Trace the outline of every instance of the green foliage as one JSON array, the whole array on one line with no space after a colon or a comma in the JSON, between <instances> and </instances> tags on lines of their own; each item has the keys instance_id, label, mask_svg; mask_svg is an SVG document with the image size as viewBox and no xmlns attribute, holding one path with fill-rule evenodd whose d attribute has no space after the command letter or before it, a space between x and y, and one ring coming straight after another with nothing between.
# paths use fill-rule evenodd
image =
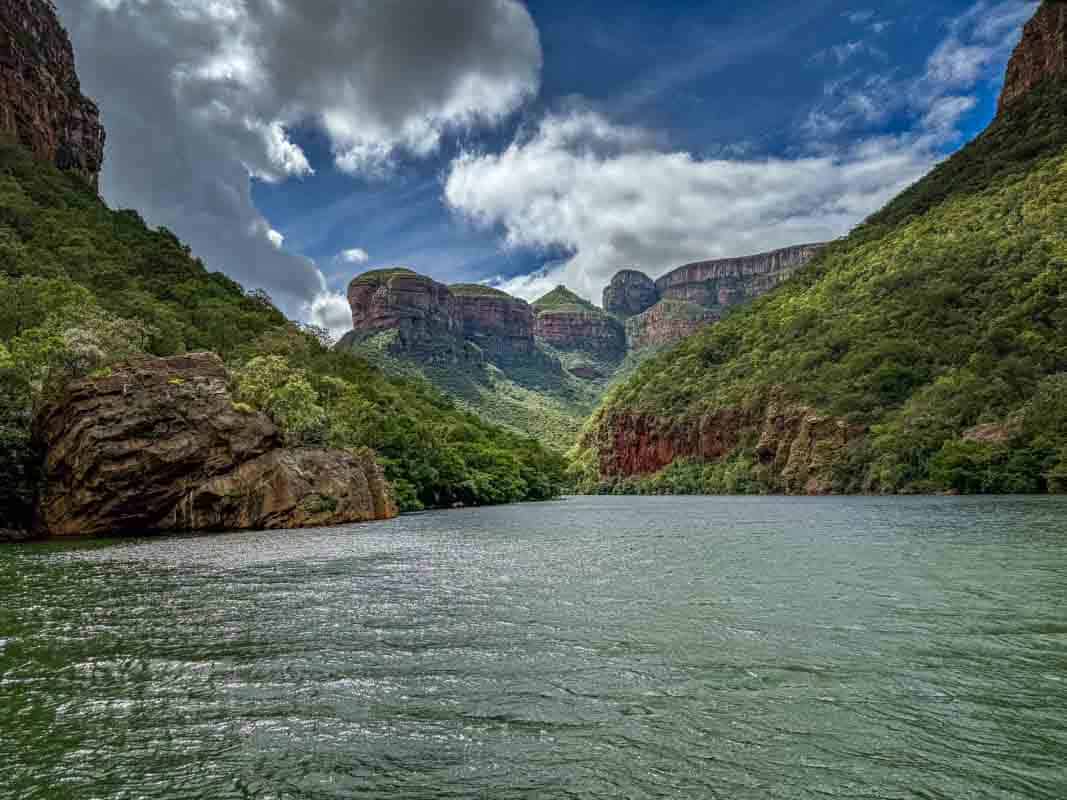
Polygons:
<instances>
[{"instance_id":1,"label":"green foliage","mask_svg":"<svg viewBox=\"0 0 1067 800\"><path fill-rule=\"evenodd\" d=\"M1062 485L1061 454L1067 446L1064 373L1067 363L1067 84L1049 82L993 124L988 131L845 239L828 247L809 267L778 289L644 364L609 395L583 441L583 449L596 449L600 427L614 414L636 411L670 419L694 418L726 408L747 406L772 392L870 429L866 442L850 450L847 463L836 465L837 485L858 491L1029 492ZM996 445L962 441L968 430L992 422L1013 430L1009 440ZM1013 419L1026 421L1016 433Z\"/></svg>"},{"instance_id":2,"label":"green foliage","mask_svg":"<svg viewBox=\"0 0 1067 800\"><path fill-rule=\"evenodd\" d=\"M564 286L559 286L532 304L538 313L584 313L599 316L607 316L606 312L582 298Z\"/></svg>"},{"instance_id":3,"label":"green foliage","mask_svg":"<svg viewBox=\"0 0 1067 800\"><path fill-rule=\"evenodd\" d=\"M563 460L529 439L492 426L459 409L423 381L387 376L361 357L332 351L328 333L288 322L262 291L248 293L221 273L210 273L169 230L150 230L135 211L110 211L80 180L37 161L15 144L0 141L0 401L0 527L24 523L34 491L39 454L34 452L29 431L33 405L47 387L139 352L163 356L192 351L219 352L238 377L237 411L267 410L293 442L372 448L379 454L402 508L547 499L558 495L565 483Z\"/></svg>"},{"instance_id":4,"label":"green foliage","mask_svg":"<svg viewBox=\"0 0 1067 800\"><path fill-rule=\"evenodd\" d=\"M611 480L597 481L594 491L600 494L635 495L761 495L770 493L771 487L762 476L760 467L753 454L746 450L738 450L723 462L705 463L689 460L678 460L654 475Z\"/></svg>"}]
</instances>

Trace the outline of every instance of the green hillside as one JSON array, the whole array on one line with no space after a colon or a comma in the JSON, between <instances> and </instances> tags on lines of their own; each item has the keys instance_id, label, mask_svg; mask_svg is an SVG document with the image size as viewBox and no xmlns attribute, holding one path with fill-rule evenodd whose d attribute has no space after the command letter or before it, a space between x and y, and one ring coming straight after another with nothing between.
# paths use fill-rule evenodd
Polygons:
<instances>
[{"instance_id":1,"label":"green hillside","mask_svg":"<svg viewBox=\"0 0 1067 800\"><path fill-rule=\"evenodd\" d=\"M72 375L105 368L108 362L139 352L161 355L204 350L218 352L239 376L238 390L274 416L289 438L299 443L372 448L380 455L404 509L459 503L474 504L549 498L558 492L562 478L562 461L533 441L488 424L458 408L425 382L386 375L361 357L332 351L324 333L289 322L262 293L248 293L221 273L210 273L169 231L149 229L134 211L111 211L77 179L35 160L12 143L0 143L0 528L26 524L40 456L33 448L29 429L34 408L44 394Z\"/></svg>"},{"instance_id":2,"label":"green hillside","mask_svg":"<svg viewBox=\"0 0 1067 800\"><path fill-rule=\"evenodd\" d=\"M601 316L607 313L563 286L558 287L536 301L532 305L538 313L587 313Z\"/></svg>"},{"instance_id":3,"label":"green hillside","mask_svg":"<svg viewBox=\"0 0 1067 800\"><path fill-rule=\"evenodd\" d=\"M645 415L666 432L731 408L748 413L774 402L793 401L866 431L826 468L826 477L837 492L957 491L970 493L1039 492L1065 489L1067 477L1067 86L1050 80L997 119L984 134L819 257L813 265L779 289L647 363L611 393L586 429L578 460L589 487L623 491L782 491L781 476L757 457L757 429L743 431L740 444L716 463L678 462L658 476L599 475L605 448L612 448L614 428L625 415Z\"/></svg>"}]
</instances>

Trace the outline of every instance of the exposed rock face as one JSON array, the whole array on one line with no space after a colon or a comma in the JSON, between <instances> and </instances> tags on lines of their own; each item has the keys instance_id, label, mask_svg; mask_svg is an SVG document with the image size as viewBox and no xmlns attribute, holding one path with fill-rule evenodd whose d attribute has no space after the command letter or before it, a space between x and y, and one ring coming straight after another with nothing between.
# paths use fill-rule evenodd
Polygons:
<instances>
[{"instance_id":1,"label":"exposed rock face","mask_svg":"<svg viewBox=\"0 0 1067 800\"><path fill-rule=\"evenodd\" d=\"M396 516L397 512L381 469L370 452L359 455L339 450L294 449L274 451L241 465L233 472L214 479L190 492L159 526L168 530L259 530L313 527L387 519Z\"/></svg>"},{"instance_id":2,"label":"exposed rock face","mask_svg":"<svg viewBox=\"0 0 1067 800\"><path fill-rule=\"evenodd\" d=\"M50 0L0 0L0 135L13 137L41 159L78 174L96 188L103 161L105 136L96 105L81 94L71 42L60 23Z\"/></svg>"},{"instance_id":3,"label":"exposed rock face","mask_svg":"<svg viewBox=\"0 0 1067 800\"><path fill-rule=\"evenodd\" d=\"M1023 36L1008 65L1004 87L999 102L999 111L1003 112L1048 78L1067 78L1067 3L1062 0L1045 0L1034 17L1025 27Z\"/></svg>"},{"instance_id":4,"label":"exposed rock face","mask_svg":"<svg viewBox=\"0 0 1067 800\"><path fill-rule=\"evenodd\" d=\"M746 441L757 440L756 455L767 476L782 492L794 494L824 494L834 491L832 469L846 457L849 446L865 435L865 429L819 413L809 407L774 398L759 407L726 409L695 419L672 421L645 414L621 414L605 421L599 432L600 474L605 477L626 477L654 474L681 458L712 462L727 458Z\"/></svg>"},{"instance_id":5,"label":"exposed rock face","mask_svg":"<svg viewBox=\"0 0 1067 800\"><path fill-rule=\"evenodd\" d=\"M332 471L344 456L327 454L314 458L283 450L280 432L265 415L236 408L227 388L229 377L219 357L213 354L193 354L169 358L144 358L113 368L109 376L75 381L42 410L36 421L36 433L45 448L45 489L38 506L37 525L42 533L54 536L118 534L171 530L188 523L188 530L254 527L267 520L274 527L298 527L308 522L339 523L395 514L387 498L377 496L356 514L353 501L338 502L333 514L313 513L314 498L306 492L323 493L323 487L348 478L314 472L315 464ZM381 486L376 472L350 491L359 498L362 484ZM194 507L196 515L178 515L179 507Z\"/></svg>"},{"instance_id":6,"label":"exposed rock face","mask_svg":"<svg viewBox=\"0 0 1067 800\"><path fill-rule=\"evenodd\" d=\"M603 307L605 311L624 319L642 314L660 301L660 293L655 283L647 274L634 270L623 270L616 274L603 293Z\"/></svg>"},{"instance_id":7,"label":"exposed rock face","mask_svg":"<svg viewBox=\"0 0 1067 800\"><path fill-rule=\"evenodd\" d=\"M396 269L369 272L357 277L349 285L348 298L352 312L354 329L359 335L395 329L404 345L411 346L431 342L441 336L455 336L462 332L462 320L454 299L446 286L409 270Z\"/></svg>"},{"instance_id":8,"label":"exposed rock face","mask_svg":"<svg viewBox=\"0 0 1067 800\"><path fill-rule=\"evenodd\" d=\"M688 302L667 299L658 303L643 313L626 320L627 339L630 349L639 350L651 347L663 347L682 340L719 318L719 313Z\"/></svg>"},{"instance_id":9,"label":"exposed rock face","mask_svg":"<svg viewBox=\"0 0 1067 800\"><path fill-rule=\"evenodd\" d=\"M682 300L709 308L724 309L764 294L808 264L825 245L814 244L797 246L746 257L699 262L683 266L658 279L655 284L663 298Z\"/></svg>"},{"instance_id":10,"label":"exposed rock face","mask_svg":"<svg viewBox=\"0 0 1067 800\"><path fill-rule=\"evenodd\" d=\"M464 337L492 355L530 354L535 348L534 330L535 322L535 312L526 302L500 291L481 286L461 285L449 287L461 322Z\"/></svg>"},{"instance_id":11,"label":"exposed rock face","mask_svg":"<svg viewBox=\"0 0 1067 800\"><path fill-rule=\"evenodd\" d=\"M621 357L626 352L626 339L624 327L615 319L605 314L581 310L557 310L538 313L535 329L536 336L555 348L563 350L581 350L612 357Z\"/></svg>"}]
</instances>

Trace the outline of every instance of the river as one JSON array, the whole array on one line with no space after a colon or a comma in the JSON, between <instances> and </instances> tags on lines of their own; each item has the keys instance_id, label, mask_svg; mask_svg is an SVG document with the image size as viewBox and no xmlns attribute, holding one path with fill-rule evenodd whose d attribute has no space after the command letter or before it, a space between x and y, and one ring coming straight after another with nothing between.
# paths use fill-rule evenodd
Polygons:
<instances>
[{"instance_id":1,"label":"river","mask_svg":"<svg viewBox=\"0 0 1067 800\"><path fill-rule=\"evenodd\" d=\"M740 499L724 498L574 498L555 503L420 514L385 523L326 530L13 546L0 551L0 797L184 799L267 798L643 798L965 800L1067 797L1067 498Z\"/></svg>"}]
</instances>

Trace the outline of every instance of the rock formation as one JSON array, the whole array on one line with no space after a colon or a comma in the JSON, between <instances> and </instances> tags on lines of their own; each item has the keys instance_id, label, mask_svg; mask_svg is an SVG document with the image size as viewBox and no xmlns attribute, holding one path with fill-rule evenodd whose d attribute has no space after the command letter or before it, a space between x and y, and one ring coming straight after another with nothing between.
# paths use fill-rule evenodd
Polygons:
<instances>
[{"instance_id":1,"label":"rock formation","mask_svg":"<svg viewBox=\"0 0 1067 800\"><path fill-rule=\"evenodd\" d=\"M656 473L680 458L714 462L731 455L746 441L756 441L756 457L768 481L784 493L817 495L833 492L833 469L846 458L849 445L861 439L866 432L863 428L820 413L806 406L771 397L769 401L746 408L729 408L695 419L672 421L645 414L617 414L599 425L599 435L606 438L598 443L600 475L606 477L630 477Z\"/></svg>"},{"instance_id":2,"label":"rock formation","mask_svg":"<svg viewBox=\"0 0 1067 800\"><path fill-rule=\"evenodd\" d=\"M724 309L759 296L771 290L806 265L826 245L812 244L791 247L747 257L713 260L689 264L667 273L655 282L661 297L689 302L708 308Z\"/></svg>"},{"instance_id":3,"label":"rock formation","mask_svg":"<svg viewBox=\"0 0 1067 800\"><path fill-rule=\"evenodd\" d=\"M999 103L999 112L1002 113L1048 78L1067 78L1067 3L1062 0L1045 0L1035 16L1026 24L1021 42L1016 48L1007 68L1005 82Z\"/></svg>"},{"instance_id":4,"label":"rock formation","mask_svg":"<svg viewBox=\"0 0 1067 800\"><path fill-rule=\"evenodd\" d=\"M476 344L484 351L493 356L503 356L533 353L535 346L534 330L535 324L535 313L528 303L501 291L474 283L449 286L461 322L464 337Z\"/></svg>"},{"instance_id":5,"label":"rock formation","mask_svg":"<svg viewBox=\"0 0 1067 800\"><path fill-rule=\"evenodd\" d=\"M536 337L554 348L567 351L583 351L614 359L621 359L626 353L626 338L624 326L614 317L581 298L562 285L533 304L537 314L535 329Z\"/></svg>"},{"instance_id":6,"label":"rock formation","mask_svg":"<svg viewBox=\"0 0 1067 800\"><path fill-rule=\"evenodd\" d=\"M812 244L791 247L752 256L697 262L680 267L654 281L642 272L626 269L617 274L604 292L604 309L626 320L627 337L631 350L666 346L689 336L705 325L720 318L726 309L764 294L805 266L826 245Z\"/></svg>"},{"instance_id":7,"label":"rock formation","mask_svg":"<svg viewBox=\"0 0 1067 800\"><path fill-rule=\"evenodd\" d=\"M618 272L603 292L603 307L606 312L624 319L638 315L649 309L660 300L659 291L654 281L642 272L629 269Z\"/></svg>"},{"instance_id":8,"label":"rock formation","mask_svg":"<svg viewBox=\"0 0 1067 800\"><path fill-rule=\"evenodd\" d=\"M208 530L336 524L391 517L396 513L377 465L368 457L356 457L337 451L284 450L280 433L267 416L235 405L228 390L229 375L215 354L192 354L168 358L141 358L112 368L108 375L74 381L44 407L36 420L36 435L45 448L44 489L38 504L37 525L41 534L54 536L99 535L176 530Z\"/></svg>"},{"instance_id":9,"label":"rock formation","mask_svg":"<svg viewBox=\"0 0 1067 800\"><path fill-rule=\"evenodd\" d=\"M462 320L454 299L446 286L410 270L398 268L364 273L353 280L348 288L348 299L352 311L354 332L364 334L395 330L404 344L409 346L432 341L441 336L455 336L462 331Z\"/></svg>"},{"instance_id":10,"label":"rock formation","mask_svg":"<svg viewBox=\"0 0 1067 800\"><path fill-rule=\"evenodd\" d=\"M50 0L0 0L0 135L14 138L41 159L81 176L96 190L103 161L105 137L97 106L81 94L80 85L75 69L72 45Z\"/></svg>"},{"instance_id":11,"label":"rock formation","mask_svg":"<svg viewBox=\"0 0 1067 800\"><path fill-rule=\"evenodd\" d=\"M719 313L685 301L666 299L659 302L643 313L626 320L626 330L628 347L632 350L666 346L682 340L719 318Z\"/></svg>"}]
</instances>

